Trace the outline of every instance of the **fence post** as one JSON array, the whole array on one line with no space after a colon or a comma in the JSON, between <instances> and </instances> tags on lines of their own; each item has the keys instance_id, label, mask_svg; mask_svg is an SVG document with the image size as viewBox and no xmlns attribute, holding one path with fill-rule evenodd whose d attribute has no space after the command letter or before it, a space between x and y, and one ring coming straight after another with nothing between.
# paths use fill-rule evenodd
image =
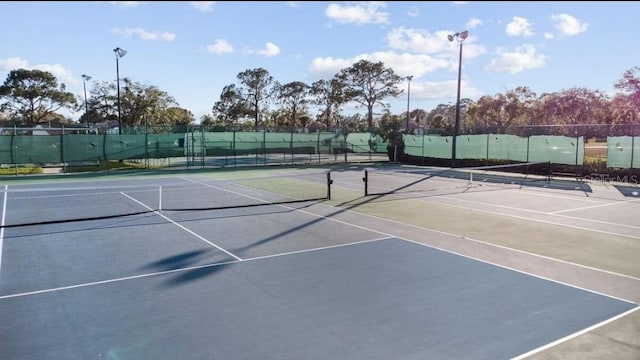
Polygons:
<instances>
[{"instance_id":1,"label":"fence post","mask_svg":"<svg viewBox=\"0 0 640 360\"><path fill-rule=\"evenodd\" d=\"M60 155L63 166L63 173L66 173L66 165L64 149L64 126L63 124L61 128L60 143Z\"/></svg>"},{"instance_id":2,"label":"fence post","mask_svg":"<svg viewBox=\"0 0 640 360\"><path fill-rule=\"evenodd\" d=\"M577 131L576 132L576 143L575 148L576 152L575 161L575 165L578 166L579 150L579 140L580 138Z\"/></svg>"},{"instance_id":3,"label":"fence post","mask_svg":"<svg viewBox=\"0 0 640 360\"><path fill-rule=\"evenodd\" d=\"M206 146L205 132L204 129L205 127L202 125L200 125L201 135L201 168L205 168Z\"/></svg>"},{"instance_id":4,"label":"fence post","mask_svg":"<svg viewBox=\"0 0 640 360\"><path fill-rule=\"evenodd\" d=\"M368 196L368 170L365 169L364 172L364 176L362 180L363 180L364 184L364 196Z\"/></svg>"},{"instance_id":5,"label":"fence post","mask_svg":"<svg viewBox=\"0 0 640 360\"><path fill-rule=\"evenodd\" d=\"M16 129L14 124L14 132L11 136L11 149L10 151L12 162L14 166L15 175L18 175L17 154L16 153L17 151L15 143L16 133Z\"/></svg>"},{"instance_id":6,"label":"fence post","mask_svg":"<svg viewBox=\"0 0 640 360\"><path fill-rule=\"evenodd\" d=\"M234 127L232 135L232 141L231 146L233 151L234 167L238 166L237 165L237 158L236 139L236 130Z\"/></svg>"},{"instance_id":7,"label":"fence post","mask_svg":"<svg viewBox=\"0 0 640 360\"><path fill-rule=\"evenodd\" d=\"M630 180L631 178L632 172L634 159L635 135L635 126L633 123L631 126L631 150L630 169Z\"/></svg>"},{"instance_id":8,"label":"fence post","mask_svg":"<svg viewBox=\"0 0 640 360\"><path fill-rule=\"evenodd\" d=\"M149 165L150 160L148 144L148 128L146 122L145 123L145 128L144 126L145 132L145 140L144 138L145 144L145 148L144 146L145 151L146 163L146 168L147 170L150 169L150 163Z\"/></svg>"}]
</instances>

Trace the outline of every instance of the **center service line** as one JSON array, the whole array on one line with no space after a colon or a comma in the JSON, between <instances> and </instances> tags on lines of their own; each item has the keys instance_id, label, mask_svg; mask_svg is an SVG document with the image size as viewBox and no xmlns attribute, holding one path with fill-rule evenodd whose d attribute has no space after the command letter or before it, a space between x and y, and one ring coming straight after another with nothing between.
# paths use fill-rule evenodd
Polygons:
<instances>
[{"instance_id":1,"label":"center service line","mask_svg":"<svg viewBox=\"0 0 640 360\"><path fill-rule=\"evenodd\" d=\"M243 261L243 259L237 256L215 244L200 235L185 227L164 215L157 211L152 211L173 224L177 226L201 240L207 243L230 256L239 261ZM154 210L136 199L128 195L123 192L121 192L122 195L134 201L150 210Z\"/></svg>"}]
</instances>

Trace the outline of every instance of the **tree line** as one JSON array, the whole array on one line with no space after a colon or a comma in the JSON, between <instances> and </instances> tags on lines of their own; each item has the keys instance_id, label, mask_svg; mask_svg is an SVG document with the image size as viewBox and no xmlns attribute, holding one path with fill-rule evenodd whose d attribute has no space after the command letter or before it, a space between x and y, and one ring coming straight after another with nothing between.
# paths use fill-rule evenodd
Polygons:
<instances>
[{"instance_id":1,"label":"tree line","mask_svg":"<svg viewBox=\"0 0 640 360\"><path fill-rule=\"evenodd\" d=\"M415 108L408 113L392 114L387 101L405 93L399 86L406 80L381 62L361 60L335 74L332 78L319 80L310 84L299 81L280 83L264 68L247 69L237 74L237 82L223 87L219 99L214 102L211 113L199 118L202 125L233 127L239 129L286 127L319 130L338 127L354 131L368 131L375 129L410 132L420 128L451 135L455 120L455 103L440 104L429 111ZM93 82L86 100L67 91L65 84L59 82L53 74L39 70L18 69L10 72L0 88L0 123L5 125L33 126L39 124L100 124L112 127L118 125L118 109L122 128L146 125L187 125L195 123L194 114L180 106L172 96L155 86L123 78L119 100L115 82ZM494 129L523 126L555 126L571 131L572 127L582 125L623 125L640 124L640 66L636 66L622 73L622 78L614 83L616 95L609 95L601 91L577 87L539 95L524 85L500 94L482 96L476 101L466 98L460 100L460 133L477 133L489 128ZM58 112L64 108L82 113L77 121L66 118ZM365 111L351 115L342 115L342 109L349 104L354 104Z\"/></svg>"}]
</instances>

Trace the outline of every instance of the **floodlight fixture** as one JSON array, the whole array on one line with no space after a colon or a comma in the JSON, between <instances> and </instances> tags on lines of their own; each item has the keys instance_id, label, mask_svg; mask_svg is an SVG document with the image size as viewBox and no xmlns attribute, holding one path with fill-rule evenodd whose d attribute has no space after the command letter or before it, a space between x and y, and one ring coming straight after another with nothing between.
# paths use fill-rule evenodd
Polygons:
<instances>
[{"instance_id":1,"label":"floodlight fixture","mask_svg":"<svg viewBox=\"0 0 640 360\"><path fill-rule=\"evenodd\" d=\"M122 49L118 47L119 48L114 49L116 56L120 58L125 56L127 53L127 51Z\"/></svg>"}]
</instances>

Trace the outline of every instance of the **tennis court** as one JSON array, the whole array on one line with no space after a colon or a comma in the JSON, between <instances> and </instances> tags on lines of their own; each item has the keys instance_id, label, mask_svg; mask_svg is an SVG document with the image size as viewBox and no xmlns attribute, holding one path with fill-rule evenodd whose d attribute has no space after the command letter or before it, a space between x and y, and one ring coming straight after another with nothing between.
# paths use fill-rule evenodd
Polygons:
<instances>
[{"instance_id":1,"label":"tennis court","mask_svg":"<svg viewBox=\"0 0 640 360\"><path fill-rule=\"evenodd\" d=\"M568 183L549 178L525 183L483 171L470 176L433 169L392 166L379 169L360 165L337 168L304 168L127 174L101 177L51 177L3 183L3 206L0 242L0 358L19 359L143 359L229 359L424 359L533 358L565 346L588 330L601 331L608 324L637 315L640 291L637 211L640 207L634 188ZM627 348L608 348L609 353L628 355ZM640 344L622 338L632 352Z\"/></svg>"}]
</instances>

